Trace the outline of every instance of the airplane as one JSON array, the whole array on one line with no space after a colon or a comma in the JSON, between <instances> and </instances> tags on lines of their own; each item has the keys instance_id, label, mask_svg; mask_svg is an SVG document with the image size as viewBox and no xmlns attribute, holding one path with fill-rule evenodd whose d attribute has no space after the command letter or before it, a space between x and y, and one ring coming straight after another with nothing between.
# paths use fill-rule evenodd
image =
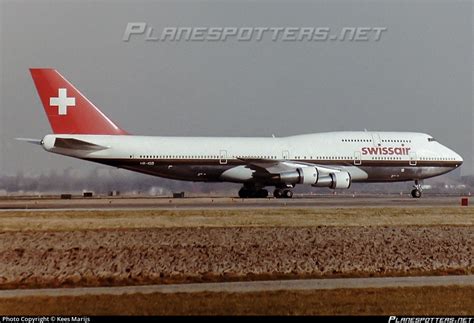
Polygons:
<instances>
[{"instance_id":1,"label":"airplane","mask_svg":"<svg viewBox=\"0 0 474 323\"><path fill-rule=\"evenodd\" d=\"M115 124L54 68L31 68L30 72L53 132L40 139L16 138L41 145L46 151L141 173L177 180L208 182L230 182L243 184L237 195L242 198L264 198L270 194L265 187L276 187L272 195L276 198L292 198L295 185L306 185L336 189L347 189L355 182L384 182L415 181L411 196L418 199L422 196L422 183L424 179L444 174L457 168L463 163L462 157L427 134L410 132L348 131L307 134L283 137L199 137L141 136L130 134Z\"/></svg>"}]
</instances>

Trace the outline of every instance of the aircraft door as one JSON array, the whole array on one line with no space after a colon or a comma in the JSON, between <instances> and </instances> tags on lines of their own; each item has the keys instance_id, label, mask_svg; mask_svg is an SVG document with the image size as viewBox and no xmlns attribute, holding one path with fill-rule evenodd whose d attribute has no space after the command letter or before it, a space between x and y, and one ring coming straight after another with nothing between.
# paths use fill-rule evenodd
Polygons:
<instances>
[{"instance_id":1,"label":"aircraft door","mask_svg":"<svg viewBox=\"0 0 474 323\"><path fill-rule=\"evenodd\" d=\"M373 132L372 135L373 145L376 146L381 146L381 142L380 135L377 133Z\"/></svg>"},{"instance_id":2,"label":"aircraft door","mask_svg":"<svg viewBox=\"0 0 474 323\"><path fill-rule=\"evenodd\" d=\"M417 157L416 152L410 152L409 155L409 165L412 166L416 166L417 164Z\"/></svg>"},{"instance_id":3,"label":"aircraft door","mask_svg":"<svg viewBox=\"0 0 474 323\"><path fill-rule=\"evenodd\" d=\"M355 153L354 151L354 165L358 166L361 165L362 161L361 163L361 153L360 151L356 151Z\"/></svg>"},{"instance_id":4,"label":"aircraft door","mask_svg":"<svg viewBox=\"0 0 474 323\"><path fill-rule=\"evenodd\" d=\"M219 163L222 165L227 164L227 151L225 150L220 150L219 157Z\"/></svg>"},{"instance_id":5,"label":"aircraft door","mask_svg":"<svg viewBox=\"0 0 474 323\"><path fill-rule=\"evenodd\" d=\"M288 160L289 158L289 152L288 150L284 150L283 152L282 150L282 159L284 160Z\"/></svg>"}]
</instances>

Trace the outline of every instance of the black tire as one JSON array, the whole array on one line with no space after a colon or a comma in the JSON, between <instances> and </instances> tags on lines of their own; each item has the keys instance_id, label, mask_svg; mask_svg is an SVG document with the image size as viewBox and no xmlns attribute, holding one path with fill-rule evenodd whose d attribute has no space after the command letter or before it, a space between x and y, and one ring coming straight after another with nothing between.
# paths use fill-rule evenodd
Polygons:
<instances>
[{"instance_id":1,"label":"black tire","mask_svg":"<svg viewBox=\"0 0 474 323\"><path fill-rule=\"evenodd\" d=\"M275 189L273 194L275 198L282 198L282 190L278 189Z\"/></svg>"},{"instance_id":2,"label":"black tire","mask_svg":"<svg viewBox=\"0 0 474 323\"><path fill-rule=\"evenodd\" d=\"M292 198L293 196L293 192L290 190L284 190L283 193L283 197L286 198Z\"/></svg>"},{"instance_id":3,"label":"black tire","mask_svg":"<svg viewBox=\"0 0 474 323\"><path fill-rule=\"evenodd\" d=\"M243 188L239 190L238 194L240 198L247 198L249 197L249 193L247 189Z\"/></svg>"},{"instance_id":4,"label":"black tire","mask_svg":"<svg viewBox=\"0 0 474 323\"><path fill-rule=\"evenodd\" d=\"M268 197L268 191L266 189L262 189L257 192L257 196L260 198L264 198Z\"/></svg>"},{"instance_id":5,"label":"black tire","mask_svg":"<svg viewBox=\"0 0 474 323\"><path fill-rule=\"evenodd\" d=\"M411 192L412 197L415 198L420 198L422 194L420 190L416 189L413 189Z\"/></svg>"}]
</instances>

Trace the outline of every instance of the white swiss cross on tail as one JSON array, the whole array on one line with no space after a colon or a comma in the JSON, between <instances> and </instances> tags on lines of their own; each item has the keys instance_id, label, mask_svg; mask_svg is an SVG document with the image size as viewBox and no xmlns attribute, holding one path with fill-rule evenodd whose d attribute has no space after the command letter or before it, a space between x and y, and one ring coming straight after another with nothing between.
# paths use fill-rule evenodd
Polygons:
<instances>
[{"instance_id":1,"label":"white swiss cross on tail","mask_svg":"<svg viewBox=\"0 0 474 323\"><path fill-rule=\"evenodd\" d=\"M126 135L127 133L121 129L108 118L89 100L57 71L50 68L32 68L30 71L48 119L55 134L71 134L116 135Z\"/></svg>"},{"instance_id":2,"label":"white swiss cross on tail","mask_svg":"<svg viewBox=\"0 0 474 323\"><path fill-rule=\"evenodd\" d=\"M58 91L58 97L50 97L50 106L57 106L58 108L58 114L61 115L67 115L67 111L68 107L72 107L75 106L75 97L67 97L67 89L65 88L59 88Z\"/></svg>"}]
</instances>

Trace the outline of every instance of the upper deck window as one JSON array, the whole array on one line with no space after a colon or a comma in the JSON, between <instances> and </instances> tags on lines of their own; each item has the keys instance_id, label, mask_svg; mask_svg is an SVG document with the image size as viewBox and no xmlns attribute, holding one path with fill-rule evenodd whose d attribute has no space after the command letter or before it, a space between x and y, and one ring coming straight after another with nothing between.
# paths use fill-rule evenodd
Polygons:
<instances>
[{"instance_id":1,"label":"upper deck window","mask_svg":"<svg viewBox=\"0 0 474 323\"><path fill-rule=\"evenodd\" d=\"M434 142L437 140L435 138L429 137L428 140L430 142Z\"/></svg>"}]
</instances>

